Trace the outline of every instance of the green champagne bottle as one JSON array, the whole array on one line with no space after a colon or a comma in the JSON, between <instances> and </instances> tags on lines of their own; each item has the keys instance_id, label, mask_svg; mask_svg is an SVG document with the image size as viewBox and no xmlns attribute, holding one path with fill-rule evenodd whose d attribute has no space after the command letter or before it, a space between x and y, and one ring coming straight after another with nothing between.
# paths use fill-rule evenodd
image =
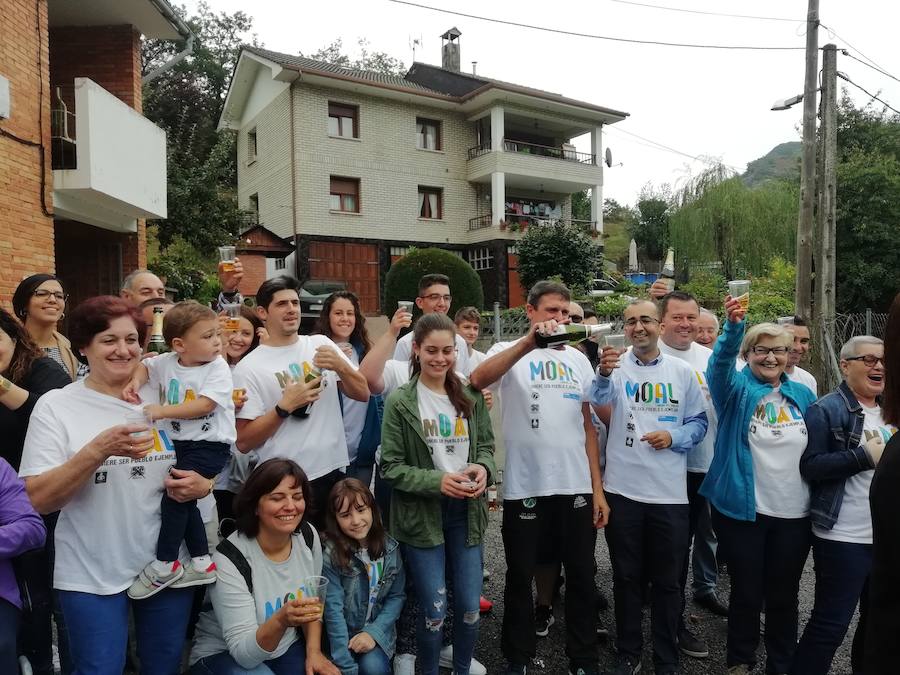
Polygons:
<instances>
[{"instance_id":1,"label":"green champagne bottle","mask_svg":"<svg viewBox=\"0 0 900 675\"><path fill-rule=\"evenodd\" d=\"M593 337L610 334L613 328L611 323L593 325L577 324L565 324L558 326L556 332L549 335L538 332L535 337L538 348L550 348L566 344L573 345Z\"/></svg>"}]
</instances>

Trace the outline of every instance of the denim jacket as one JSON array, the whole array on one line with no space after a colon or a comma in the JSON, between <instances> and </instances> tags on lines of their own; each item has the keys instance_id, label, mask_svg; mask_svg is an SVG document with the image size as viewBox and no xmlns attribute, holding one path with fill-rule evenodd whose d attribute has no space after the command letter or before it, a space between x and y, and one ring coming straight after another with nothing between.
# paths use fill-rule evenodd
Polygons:
<instances>
[{"instance_id":1,"label":"denim jacket","mask_svg":"<svg viewBox=\"0 0 900 675\"><path fill-rule=\"evenodd\" d=\"M713 507L729 518L745 521L756 521L756 508L753 463L748 434L751 418L759 401L773 390L772 385L757 379L748 364L739 373L735 367L735 360L738 355L745 328L745 322L736 323L726 321L709 360L706 377L718 418L718 426L712 463L700 489L700 494L708 499ZM808 387L791 381L782 373L780 388L782 395L796 406L806 419L807 410L816 398Z\"/></svg>"},{"instance_id":2,"label":"denim jacket","mask_svg":"<svg viewBox=\"0 0 900 675\"><path fill-rule=\"evenodd\" d=\"M396 626L405 598L405 573L397 541L386 535L383 572L378 584L378 592L371 616L366 623L369 597L369 580L365 564L357 553L351 560L349 569L339 567L336 561L332 542L326 542L323 559L323 574L329 581L323 617L327 634L332 661L340 670L342 675L358 675L358 667L348 647L350 638L362 631L367 632L390 659L394 654L396 638Z\"/></svg>"},{"instance_id":3,"label":"denim jacket","mask_svg":"<svg viewBox=\"0 0 900 675\"><path fill-rule=\"evenodd\" d=\"M861 406L846 382L842 382L836 390L821 398L809 408L805 417L808 431L808 444L800 462L801 475L809 482L811 495L810 510L812 523L830 531L836 522L841 508L846 479L862 471L874 469L874 465L864 447L860 445L865 417Z\"/></svg>"}]
</instances>

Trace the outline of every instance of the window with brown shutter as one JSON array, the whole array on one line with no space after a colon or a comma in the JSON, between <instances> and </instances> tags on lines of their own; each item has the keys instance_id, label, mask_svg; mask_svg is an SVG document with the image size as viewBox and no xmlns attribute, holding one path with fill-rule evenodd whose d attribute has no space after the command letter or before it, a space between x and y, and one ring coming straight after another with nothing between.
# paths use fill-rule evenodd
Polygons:
<instances>
[{"instance_id":1,"label":"window with brown shutter","mask_svg":"<svg viewBox=\"0 0 900 675\"><path fill-rule=\"evenodd\" d=\"M358 115L359 111L358 106L354 106L333 102L329 102L328 134L331 136L345 138L358 138Z\"/></svg>"},{"instance_id":2,"label":"window with brown shutter","mask_svg":"<svg viewBox=\"0 0 900 675\"><path fill-rule=\"evenodd\" d=\"M351 212L360 213L359 191L360 179L334 176L330 176L330 209L336 211Z\"/></svg>"}]
</instances>

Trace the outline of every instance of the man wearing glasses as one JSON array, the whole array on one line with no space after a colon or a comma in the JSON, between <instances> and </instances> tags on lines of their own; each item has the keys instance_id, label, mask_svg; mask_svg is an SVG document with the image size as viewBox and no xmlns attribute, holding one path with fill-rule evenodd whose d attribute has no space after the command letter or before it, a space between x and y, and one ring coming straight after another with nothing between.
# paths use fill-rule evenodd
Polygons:
<instances>
[{"instance_id":1,"label":"man wearing glasses","mask_svg":"<svg viewBox=\"0 0 900 675\"><path fill-rule=\"evenodd\" d=\"M623 354L609 345L603 349L590 400L596 405L612 404L604 485L611 514L606 534L612 564L618 653L613 675L632 675L640 670L642 646L642 579L644 570L648 571L652 587L652 629L655 672L661 675L678 672L679 653L678 632L683 597L681 579L689 542L689 503L686 487L687 453L704 439L708 425L704 399L693 368L686 362L662 353L658 346L660 330L659 309L650 299L633 301L624 311L625 334L633 349Z\"/></svg>"},{"instance_id":2,"label":"man wearing glasses","mask_svg":"<svg viewBox=\"0 0 900 675\"><path fill-rule=\"evenodd\" d=\"M418 296L415 301L417 307L421 310L422 314L437 313L447 315L450 309L452 298L449 285L449 278L442 274L427 274L420 279L419 283ZM457 333L456 338L457 356L455 370L463 375L468 376L470 371L468 347L464 338ZM413 333L410 332L398 340L393 356L394 360L409 362L412 352L412 345Z\"/></svg>"}]
</instances>

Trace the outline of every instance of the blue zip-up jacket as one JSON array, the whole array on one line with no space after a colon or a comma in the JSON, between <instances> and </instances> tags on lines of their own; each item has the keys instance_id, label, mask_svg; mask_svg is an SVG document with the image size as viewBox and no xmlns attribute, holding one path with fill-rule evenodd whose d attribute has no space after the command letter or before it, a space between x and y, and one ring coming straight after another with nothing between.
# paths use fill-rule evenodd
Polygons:
<instances>
[{"instance_id":1,"label":"blue zip-up jacket","mask_svg":"<svg viewBox=\"0 0 900 675\"><path fill-rule=\"evenodd\" d=\"M753 464L748 435L750 420L759 401L773 390L773 386L755 378L749 365L739 372L735 366L745 328L745 322L735 323L726 320L722 335L718 338L708 364L706 375L709 389L719 421L713 459L700 491L721 514L737 520L756 521L756 509ZM808 387L791 381L782 373L780 389L782 395L794 404L805 418L807 410L816 397Z\"/></svg>"},{"instance_id":2,"label":"blue zip-up jacket","mask_svg":"<svg viewBox=\"0 0 900 675\"><path fill-rule=\"evenodd\" d=\"M396 640L396 626L405 598L405 573L397 541L386 535L383 571L378 583L378 592L371 616L366 623L369 598L369 579L365 564L357 553L351 560L349 569L339 567L334 557L333 544L326 541L323 558L323 574L329 581L323 617L332 660L341 671L342 675L358 675L358 667L348 647L349 639L363 630L368 633L389 658L393 657Z\"/></svg>"},{"instance_id":3,"label":"blue zip-up jacket","mask_svg":"<svg viewBox=\"0 0 900 675\"><path fill-rule=\"evenodd\" d=\"M865 415L860 404L846 382L842 382L835 391L828 394L811 405L805 416L808 432L808 444L800 461L800 472L810 485L811 498L810 509L812 523L827 530L831 530L836 522L841 508L846 479L860 472L876 468L865 448L860 445L864 427Z\"/></svg>"}]
</instances>

